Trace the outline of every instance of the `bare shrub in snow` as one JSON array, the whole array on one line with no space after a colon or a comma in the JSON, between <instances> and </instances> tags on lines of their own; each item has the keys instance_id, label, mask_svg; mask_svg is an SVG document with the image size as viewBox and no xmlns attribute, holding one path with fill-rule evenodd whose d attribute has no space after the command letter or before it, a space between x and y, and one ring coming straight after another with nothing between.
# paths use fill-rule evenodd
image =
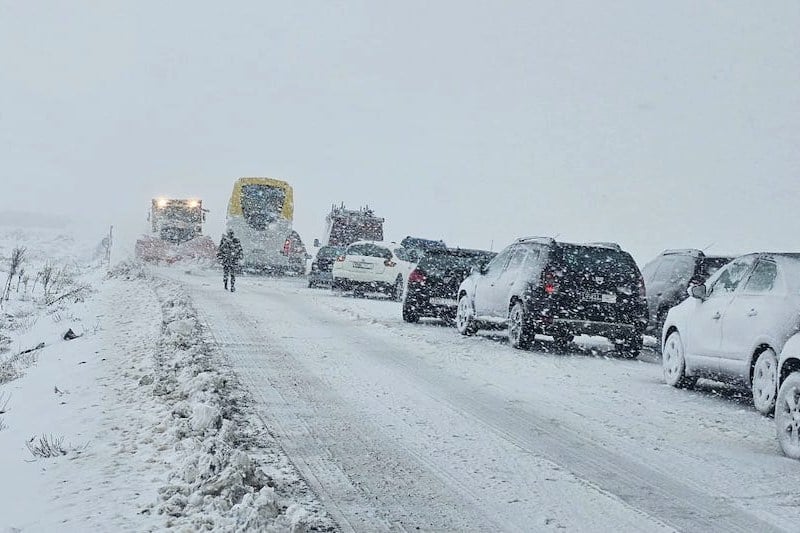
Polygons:
<instances>
[{"instance_id":1,"label":"bare shrub in snow","mask_svg":"<svg viewBox=\"0 0 800 533\"><path fill-rule=\"evenodd\" d=\"M9 269L6 282L2 294L0 294L0 302L9 300L12 286L13 279L20 271L23 267L26 251L26 247L15 247L12 251L11 257L9 263Z\"/></svg>"},{"instance_id":2,"label":"bare shrub in snow","mask_svg":"<svg viewBox=\"0 0 800 533\"><path fill-rule=\"evenodd\" d=\"M32 455L36 458L51 458L65 456L71 453L80 453L88 449L89 443L79 445L65 444L63 436L55 436L51 434L44 434L38 437L34 436L26 442L26 446Z\"/></svg>"},{"instance_id":3,"label":"bare shrub in snow","mask_svg":"<svg viewBox=\"0 0 800 533\"><path fill-rule=\"evenodd\" d=\"M37 349L44 346L43 342L37 347L15 355L10 356L4 359L0 359L0 385L4 384L19 378L24 374L23 370L28 368L37 362Z\"/></svg>"},{"instance_id":4,"label":"bare shrub in snow","mask_svg":"<svg viewBox=\"0 0 800 533\"><path fill-rule=\"evenodd\" d=\"M51 434L47 435L42 435L37 439L36 435L26 442L26 446L32 455L37 458L50 458L62 456L67 454L67 450L64 444L64 436L55 437Z\"/></svg>"},{"instance_id":5,"label":"bare shrub in snow","mask_svg":"<svg viewBox=\"0 0 800 533\"><path fill-rule=\"evenodd\" d=\"M4 392L0 392L0 414L5 414L7 411L8 404L10 400L11 395Z\"/></svg>"},{"instance_id":6,"label":"bare shrub in snow","mask_svg":"<svg viewBox=\"0 0 800 533\"><path fill-rule=\"evenodd\" d=\"M7 352L12 341L10 337L3 333L2 329L4 325L0 324L0 354Z\"/></svg>"},{"instance_id":7,"label":"bare shrub in snow","mask_svg":"<svg viewBox=\"0 0 800 533\"><path fill-rule=\"evenodd\" d=\"M62 293L56 291L45 298L46 305L50 306L60 302L63 300L68 300L76 302L85 300L85 299L93 290L90 285L83 284L78 286L72 287Z\"/></svg>"}]
</instances>

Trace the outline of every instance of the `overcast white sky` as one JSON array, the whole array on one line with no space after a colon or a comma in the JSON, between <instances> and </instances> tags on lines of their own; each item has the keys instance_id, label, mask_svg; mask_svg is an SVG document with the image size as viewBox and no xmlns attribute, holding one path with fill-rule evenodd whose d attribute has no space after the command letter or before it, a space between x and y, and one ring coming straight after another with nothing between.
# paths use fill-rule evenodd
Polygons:
<instances>
[{"instance_id":1,"label":"overcast white sky","mask_svg":"<svg viewBox=\"0 0 800 533\"><path fill-rule=\"evenodd\" d=\"M143 225L150 196L201 196L211 211L208 231L218 238L233 180L246 174L285 178L296 187L296 227L307 242L322 236L324 217L331 203L369 204L387 219L388 236L422 235L466 246L498 248L520 235L557 235L566 240L616 240L643 261L666 247L713 246L712 251L798 250L800 219L800 3L796 1L595 1L217 2L0 1L0 209L64 213L115 225L128 235Z\"/></svg>"}]
</instances>

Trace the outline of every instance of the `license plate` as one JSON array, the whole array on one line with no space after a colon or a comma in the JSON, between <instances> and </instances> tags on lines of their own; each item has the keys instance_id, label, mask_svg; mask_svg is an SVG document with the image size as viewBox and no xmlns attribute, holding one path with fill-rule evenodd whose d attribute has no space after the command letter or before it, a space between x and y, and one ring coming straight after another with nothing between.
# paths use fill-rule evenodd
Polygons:
<instances>
[{"instance_id":1,"label":"license plate","mask_svg":"<svg viewBox=\"0 0 800 533\"><path fill-rule=\"evenodd\" d=\"M617 298L615 294L594 292L586 292L582 294L581 299L584 301L592 302L613 304L617 302Z\"/></svg>"},{"instance_id":2,"label":"license plate","mask_svg":"<svg viewBox=\"0 0 800 533\"><path fill-rule=\"evenodd\" d=\"M431 298L429 302L433 305L450 306L454 307L457 306L457 302L455 299L441 298Z\"/></svg>"},{"instance_id":3,"label":"license plate","mask_svg":"<svg viewBox=\"0 0 800 533\"><path fill-rule=\"evenodd\" d=\"M354 262L353 264L354 268L361 269L372 269L373 266L372 263L360 262Z\"/></svg>"}]
</instances>

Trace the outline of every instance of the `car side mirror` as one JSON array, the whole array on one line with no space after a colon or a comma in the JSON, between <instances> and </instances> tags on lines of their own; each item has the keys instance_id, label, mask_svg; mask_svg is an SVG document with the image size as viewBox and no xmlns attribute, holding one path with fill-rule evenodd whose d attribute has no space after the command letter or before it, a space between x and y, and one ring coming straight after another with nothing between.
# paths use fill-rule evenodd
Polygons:
<instances>
[{"instance_id":1,"label":"car side mirror","mask_svg":"<svg viewBox=\"0 0 800 533\"><path fill-rule=\"evenodd\" d=\"M704 284L696 285L689 287L688 292L690 296L697 299L704 300L707 298L707 290Z\"/></svg>"}]
</instances>

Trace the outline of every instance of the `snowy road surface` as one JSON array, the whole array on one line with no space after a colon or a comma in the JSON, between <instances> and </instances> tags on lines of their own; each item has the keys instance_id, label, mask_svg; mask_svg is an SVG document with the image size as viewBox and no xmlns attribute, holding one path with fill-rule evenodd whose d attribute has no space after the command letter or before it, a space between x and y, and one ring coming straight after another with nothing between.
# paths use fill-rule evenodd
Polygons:
<instances>
[{"instance_id":1,"label":"snowy road surface","mask_svg":"<svg viewBox=\"0 0 800 533\"><path fill-rule=\"evenodd\" d=\"M215 273L162 273L185 283L210 334L253 393L259 414L344 530L433 530L756 531L794 531L800 521L800 465L779 455L771 419L760 417L737 391L706 386L691 392L671 389L662 383L660 366L652 355L643 361L625 361L603 355L604 346L577 346L571 354L514 351L496 333L465 339L451 329L431 324L403 324L398 303L377 299L357 299L305 288L302 280L241 278L237 294L224 293Z\"/></svg>"}]
</instances>

